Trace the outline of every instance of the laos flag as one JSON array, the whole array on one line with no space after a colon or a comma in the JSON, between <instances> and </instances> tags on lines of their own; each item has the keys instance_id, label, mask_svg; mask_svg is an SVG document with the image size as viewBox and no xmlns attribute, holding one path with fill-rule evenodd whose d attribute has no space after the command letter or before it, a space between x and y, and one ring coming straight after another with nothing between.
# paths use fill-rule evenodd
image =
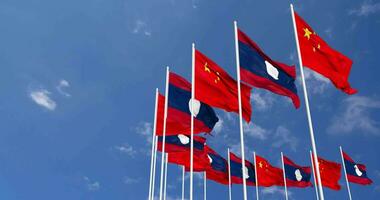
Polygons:
<instances>
[{"instance_id":1,"label":"laos flag","mask_svg":"<svg viewBox=\"0 0 380 200\"><path fill-rule=\"evenodd\" d=\"M367 175L366 166L362 164L358 164L352 159L344 152L342 150L347 176L348 181L354 183L364 185L368 185L372 183L372 180L367 177Z\"/></svg>"},{"instance_id":2,"label":"laos flag","mask_svg":"<svg viewBox=\"0 0 380 200\"><path fill-rule=\"evenodd\" d=\"M228 177L228 165L226 160L221 156L209 147L206 144L205 149L205 154L209 161L209 166L207 167L206 174L207 179L209 179L215 181L215 182L227 185L229 184Z\"/></svg>"},{"instance_id":3,"label":"laos flag","mask_svg":"<svg viewBox=\"0 0 380 200\"><path fill-rule=\"evenodd\" d=\"M175 152L179 152L190 151L191 138L187 135L179 134L178 135L174 135L166 136L165 139L165 151L166 153ZM203 137L198 136L194 136L194 152L196 151L203 152L206 139ZM158 136L157 150L162 151L162 146L163 136Z\"/></svg>"},{"instance_id":4,"label":"laos flag","mask_svg":"<svg viewBox=\"0 0 380 200\"><path fill-rule=\"evenodd\" d=\"M191 118L190 106L191 94L191 84L185 79L176 74L171 72L169 75L169 82L168 107L166 125L166 135L190 134L191 130L191 124L190 126ZM210 133L219 119L216 115L214 110L208 105L197 100L194 100L193 117L194 115L194 134L203 132ZM164 109L164 105L165 99L162 95L159 99L159 104L157 116L157 129L156 131L157 135L162 135L163 127Z\"/></svg>"},{"instance_id":5,"label":"laos flag","mask_svg":"<svg viewBox=\"0 0 380 200\"><path fill-rule=\"evenodd\" d=\"M232 153L230 153L230 169L231 179L231 183L240 184L244 183L243 182L242 163L242 159ZM249 185L254 186L255 184L255 176L254 165L248 161L246 159L245 164L244 173L244 177L246 180L246 184Z\"/></svg>"},{"instance_id":6,"label":"laos flag","mask_svg":"<svg viewBox=\"0 0 380 200\"><path fill-rule=\"evenodd\" d=\"M255 87L266 89L274 93L285 96L289 97L292 101L295 107L299 109L300 101L297 93L297 89L295 84L296 74L295 67L284 64L273 60L264 53L257 44L250 39L247 35L240 30L238 30L239 53L240 63L240 70L241 80Z\"/></svg>"},{"instance_id":7,"label":"laos flag","mask_svg":"<svg viewBox=\"0 0 380 200\"><path fill-rule=\"evenodd\" d=\"M288 187L307 187L312 186L311 181L310 183L311 173L311 168L309 167L302 167L296 164L288 158L285 156L283 157L284 161L284 166L286 181Z\"/></svg>"}]
</instances>

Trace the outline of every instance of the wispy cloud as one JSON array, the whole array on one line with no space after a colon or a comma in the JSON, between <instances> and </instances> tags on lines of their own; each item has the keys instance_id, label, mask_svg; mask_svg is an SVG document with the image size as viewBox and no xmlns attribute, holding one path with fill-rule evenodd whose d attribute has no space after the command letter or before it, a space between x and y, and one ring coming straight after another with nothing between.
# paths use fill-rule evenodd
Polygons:
<instances>
[{"instance_id":1,"label":"wispy cloud","mask_svg":"<svg viewBox=\"0 0 380 200\"><path fill-rule=\"evenodd\" d=\"M280 195L285 196L285 192L283 188L277 187L266 187L261 190L261 193L264 195L269 195L282 194ZM292 196L292 192L288 190L288 197L291 198Z\"/></svg>"},{"instance_id":2,"label":"wispy cloud","mask_svg":"<svg viewBox=\"0 0 380 200\"><path fill-rule=\"evenodd\" d=\"M85 176L84 175L83 179L86 185L86 188L90 191L96 191L100 189L100 183L97 181L92 181L89 177Z\"/></svg>"},{"instance_id":3,"label":"wispy cloud","mask_svg":"<svg viewBox=\"0 0 380 200\"><path fill-rule=\"evenodd\" d=\"M244 131L244 133L251 137L262 140L265 140L269 137L267 136L271 133L269 131L256 124L251 122L252 123L247 124L245 123L243 127Z\"/></svg>"},{"instance_id":4,"label":"wispy cloud","mask_svg":"<svg viewBox=\"0 0 380 200\"><path fill-rule=\"evenodd\" d=\"M223 125L224 123L223 119L219 117L219 121L215 124L213 131L217 134L221 133L223 129Z\"/></svg>"},{"instance_id":5,"label":"wispy cloud","mask_svg":"<svg viewBox=\"0 0 380 200\"><path fill-rule=\"evenodd\" d=\"M137 153L137 152L132 146L127 144L125 144L118 146L114 146L114 149L120 152L121 153L125 154L131 157L134 157Z\"/></svg>"},{"instance_id":6,"label":"wispy cloud","mask_svg":"<svg viewBox=\"0 0 380 200\"><path fill-rule=\"evenodd\" d=\"M153 132L152 123L146 122L140 122L136 128L135 129L136 132L144 137L145 137L148 142L148 143L152 143L152 136Z\"/></svg>"},{"instance_id":7,"label":"wispy cloud","mask_svg":"<svg viewBox=\"0 0 380 200\"><path fill-rule=\"evenodd\" d=\"M356 96L351 96L347 98L343 101L343 105L341 109L341 112L334 116L330 125L327 130L329 133L340 134L345 134L350 133L355 130L360 130L370 134L376 135L380 135L380 121L376 120L371 117L371 111L375 109L380 109L380 101L375 99L363 96L359 96L355 95Z\"/></svg>"},{"instance_id":8,"label":"wispy cloud","mask_svg":"<svg viewBox=\"0 0 380 200\"><path fill-rule=\"evenodd\" d=\"M70 87L70 83L66 80L62 79L56 87L57 91L62 95L66 97L70 97L72 96L68 93L64 91L64 89Z\"/></svg>"},{"instance_id":9,"label":"wispy cloud","mask_svg":"<svg viewBox=\"0 0 380 200\"><path fill-rule=\"evenodd\" d=\"M314 94L321 94L325 92L328 87L330 83L330 80L315 72L314 72L307 68L304 68L304 74L305 78L307 81L307 88ZM301 80L300 77L298 80L302 81Z\"/></svg>"},{"instance_id":10,"label":"wispy cloud","mask_svg":"<svg viewBox=\"0 0 380 200\"><path fill-rule=\"evenodd\" d=\"M372 14L374 14L380 12L380 3L378 2L374 3L371 1L367 1L367 0L363 2L362 3L358 8L357 8L349 10L349 14L351 15L355 15L360 17L363 16L368 16Z\"/></svg>"},{"instance_id":11,"label":"wispy cloud","mask_svg":"<svg viewBox=\"0 0 380 200\"><path fill-rule=\"evenodd\" d=\"M263 91L257 92L259 91L256 91L251 95L253 103L254 103L254 107L256 110L263 111L267 110L271 108L274 102L274 98L273 94L268 93L270 92Z\"/></svg>"},{"instance_id":12,"label":"wispy cloud","mask_svg":"<svg viewBox=\"0 0 380 200\"><path fill-rule=\"evenodd\" d=\"M273 137L274 141L272 144L272 146L278 148L284 146L289 146L291 150L296 151L299 141L295 136L291 134L290 130L283 126L279 126L276 130Z\"/></svg>"},{"instance_id":13,"label":"wispy cloud","mask_svg":"<svg viewBox=\"0 0 380 200\"><path fill-rule=\"evenodd\" d=\"M128 185L131 184L139 183L141 180L141 178L136 178L128 177L124 177L124 178L123 182Z\"/></svg>"},{"instance_id":14,"label":"wispy cloud","mask_svg":"<svg viewBox=\"0 0 380 200\"><path fill-rule=\"evenodd\" d=\"M149 30L146 22L140 19L138 19L137 21L136 19L134 26L132 30L132 33L137 34L142 34L149 37L150 36L152 35L151 31Z\"/></svg>"},{"instance_id":15,"label":"wispy cloud","mask_svg":"<svg viewBox=\"0 0 380 200\"><path fill-rule=\"evenodd\" d=\"M44 89L39 89L35 90L32 90L29 95L34 102L40 106L41 106L51 111L53 111L56 109L57 105L55 101L51 99L49 91Z\"/></svg>"}]
</instances>

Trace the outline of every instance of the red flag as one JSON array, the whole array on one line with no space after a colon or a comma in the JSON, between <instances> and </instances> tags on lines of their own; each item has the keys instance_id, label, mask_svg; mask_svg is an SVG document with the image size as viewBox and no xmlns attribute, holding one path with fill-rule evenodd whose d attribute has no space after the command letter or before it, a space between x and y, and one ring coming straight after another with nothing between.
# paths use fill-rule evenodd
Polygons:
<instances>
[{"instance_id":1,"label":"red flag","mask_svg":"<svg viewBox=\"0 0 380 200\"><path fill-rule=\"evenodd\" d=\"M168 153L168 162L171 163L180 165L185 166L186 171L190 171L190 150L188 151L180 152L176 152ZM203 152L194 151L193 158L193 170L197 172L204 171L209 167L209 161L208 159Z\"/></svg>"},{"instance_id":2,"label":"red flag","mask_svg":"<svg viewBox=\"0 0 380 200\"><path fill-rule=\"evenodd\" d=\"M341 175L341 165L338 163L337 163L323 159L319 157L318 158L319 165L321 180L322 182L322 186L327 187L334 190L339 190L341 189L341 185L340 187L339 182ZM314 163L314 158L313 161Z\"/></svg>"},{"instance_id":3,"label":"red flag","mask_svg":"<svg viewBox=\"0 0 380 200\"><path fill-rule=\"evenodd\" d=\"M339 89L348 94L355 94L358 90L351 88L348 79L352 64L352 60L341 53L330 47L321 37L317 35L311 27L295 12L295 20L297 28L298 37L303 65L317 72L322 75L331 80L334 85Z\"/></svg>"},{"instance_id":4,"label":"red flag","mask_svg":"<svg viewBox=\"0 0 380 200\"><path fill-rule=\"evenodd\" d=\"M283 170L279 168L275 167L274 167L265 159L261 157L256 155L256 161L257 175L258 185L261 186L267 187L276 186L284 186L283 174Z\"/></svg>"},{"instance_id":5,"label":"red flag","mask_svg":"<svg viewBox=\"0 0 380 200\"><path fill-rule=\"evenodd\" d=\"M197 49L195 52L195 84L196 88L195 93L195 98L211 106L226 110L226 111L239 113L238 94L237 82L226 72L219 66L214 62L199 51ZM241 87L242 107L243 118L248 122L250 122L252 109L251 109L250 98L251 88L245 84L241 83Z\"/></svg>"}]
</instances>

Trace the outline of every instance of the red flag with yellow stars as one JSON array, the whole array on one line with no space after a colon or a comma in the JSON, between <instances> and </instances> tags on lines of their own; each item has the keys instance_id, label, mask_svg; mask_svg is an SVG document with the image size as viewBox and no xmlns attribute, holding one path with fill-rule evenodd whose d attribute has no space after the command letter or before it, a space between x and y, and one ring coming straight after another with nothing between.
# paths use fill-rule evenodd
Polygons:
<instances>
[{"instance_id":1,"label":"red flag with yellow stars","mask_svg":"<svg viewBox=\"0 0 380 200\"><path fill-rule=\"evenodd\" d=\"M283 171L282 169L275 167L274 167L265 159L261 157L256 155L256 159L257 177L258 186L268 187L275 186L284 186Z\"/></svg>"},{"instance_id":2,"label":"red flag with yellow stars","mask_svg":"<svg viewBox=\"0 0 380 200\"><path fill-rule=\"evenodd\" d=\"M350 58L347 57L341 53L332 48L319 36L315 32L295 11L295 20L296 24L299 43L303 65L315 71L329 79L330 79L335 86L337 88L348 94L354 94L358 91L351 87L348 79L350 72L352 64L353 63Z\"/></svg>"},{"instance_id":3,"label":"red flag with yellow stars","mask_svg":"<svg viewBox=\"0 0 380 200\"><path fill-rule=\"evenodd\" d=\"M321 180L322 182L322 186L327 187L333 190L340 190L341 188L340 184L339 186L339 181L341 177L341 165L338 163L337 163L323 159L323 158L318 157L319 168ZM314 160L313 158L313 162L314 164Z\"/></svg>"},{"instance_id":4,"label":"red flag with yellow stars","mask_svg":"<svg viewBox=\"0 0 380 200\"><path fill-rule=\"evenodd\" d=\"M237 82L226 72L219 66L214 62L199 51L197 49L195 52L195 98L211 106L226 110L228 112L234 112L239 113L238 94ZM241 87L242 109L243 118L249 123L251 119L251 109L250 98L251 88L245 84L241 83Z\"/></svg>"}]
</instances>

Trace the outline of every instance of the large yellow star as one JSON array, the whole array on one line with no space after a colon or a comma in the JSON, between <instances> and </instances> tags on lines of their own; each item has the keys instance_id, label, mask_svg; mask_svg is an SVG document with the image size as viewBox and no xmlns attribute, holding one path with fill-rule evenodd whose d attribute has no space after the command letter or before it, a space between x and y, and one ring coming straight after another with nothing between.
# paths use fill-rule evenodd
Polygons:
<instances>
[{"instance_id":1,"label":"large yellow star","mask_svg":"<svg viewBox=\"0 0 380 200\"><path fill-rule=\"evenodd\" d=\"M312 35L312 32L307 28L305 28L303 29L305 33L304 32L304 37L305 37L309 40L310 39L310 35Z\"/></svg>"}]
</instances>

